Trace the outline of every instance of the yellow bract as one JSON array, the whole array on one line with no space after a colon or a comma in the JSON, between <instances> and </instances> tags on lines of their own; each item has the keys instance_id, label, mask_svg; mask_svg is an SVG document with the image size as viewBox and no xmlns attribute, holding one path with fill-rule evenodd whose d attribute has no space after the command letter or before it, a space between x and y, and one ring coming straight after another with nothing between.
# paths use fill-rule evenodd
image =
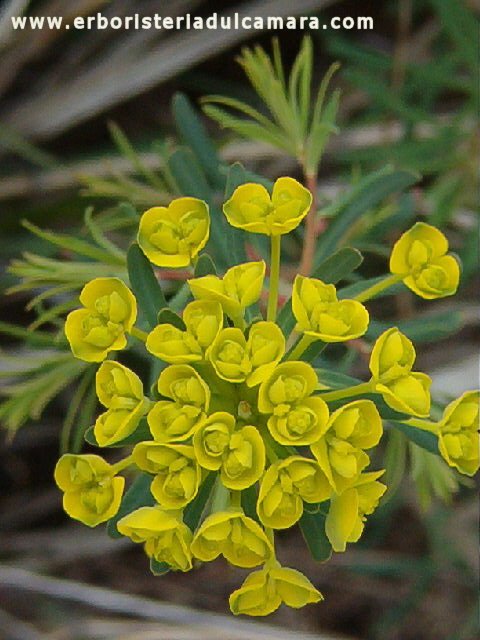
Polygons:
<instances>
[{"instance_id":1,"label":"yellow bract","mask_svg":"<svg viewBox=\"0 0 480 640\"><path fill-rule=\"evenodd\" d=\"M155 476L150 488L152 494L158 503L167 510L183 509L197 494L201 478L201 470L195 459L193 446L174 444L163 444L152 442L143 442L136 445L133 451L133 460L139 468Z\"/></svg>"},{"instance_id":2,"label":"yellow bract","mask_svg":"<svg viewBox=\"0 0 480 640\"><path fill-rule=\"evenodd\" d=\"M331 284L326 284L319 279L309 278L297 275L294 283L292 297L292 309L297 321L296 330L305 334L316 340L321 340L325 342L339 342L353 339L362 335L366 332L369 322L369 315L367 310L360 302L353 300L344 300L338 301L335 287Z\"/></svg>"},{"instance_id":3,"label":"yellow bract","mask_svg":"<svg viewBox=\"0 0 480 640\"><path fill-rule=\"evenodd\" d=\"M95 439L100 446L109 446L122 440L134 432L143 416L148 410L151 402L143 396L143 386L138 376L133 372L119 363L112 361L104 361L96 373L96 391L98 399L108 410L97 418L94 428Z\"/></svg>"},{"instance_id":4,"label":"yellow bract","mask_svg":"<svg viewBox=\"0 0 480 640\"><path fill-rule=\"evenodd\" d=\"M166 562L173 570L188 571L192 568L192 559L190 549L192 534L190 530L175 513L164 511L161 507L156 506L152 507L142 507L123 517L117 524L118 531L137 543L143 543L147 556L159 562Z\"/></svg>"},{"instance_id":5,"label":"yellow bract","mask_svg":"<svg viewBox=\"0 0 480 640\"><path fill-rule=\"evenodd\" d=\"M293 608L300 608L308 604L323 601L323 596L301 572L290 568L281 567L278 562L261 570L251 573L245 580L241 587L230 595L229 602L232 613L236 615L243 614L253 616L265 616L275 611L283 603Z\"/></svg>"},{"instance_id":6,"label":"yellow bract","mask_svg":"<svg viewBox=\"0 0 480 640\"><path fill-rule=\"evenodd\" d=\"M311 446L311 450L332 486L337 493L341 493L357 479L361 472L369 463L369 458L362 449L368 449L378 444L382 435L383 431L381 418L374 403L368 400L358 400L345 405L332 414L328 423L325 435Z\"/></svg>"},{"instance_id":7,"label":"yellow bract","mask_svg":"<svg viewBox=\"0 0 480 640\"><path fill-rule=\"evenodd\" d=\"M472 476L478 471L480 462L479 457L479 407L480 391L468 391L447 406L441 420L436 427L439 439L439 449L442 456L450 466L457 468L460 473Z\"/></svg>"},{"instance_id":8,"label":"yellow bract","mask_svg":"<svg viewBox=\"0 0 480 640\"><path fill-rule=\"evenodd\" d=\"M330 497L332 489L325 475L316 461L298 456L291 456L285 459L275 462L267 469L261 483L257 505L257 512L261 521L265 526L277 529L289 528L299 520L303 512L303 501L310 503L322 502Z\"/></svg>"},{"instance_id":9,"label":"yellow bract","mask_svg":"<svg viewBox=\"0 0 480 640\"><path fill-rule=\"evenodd\" d=\"M80 295L80 302L85 308L75 310L69 313L65 322L65 334L75 357L90 362L100 362L105 359L109 351L124 349L127 343L125 334L131 330L136 319L137 309L135 297L122 281L116 278L98 278L91 281L84 286Z\"/></svg>"},{"instance_id":10,"label":"yellow bract","mask_svg":"<svg viewBox=\"0 0 480 640\"><path fill-rule=\"evenodd\" d=\"M340 495L336 494L332 496L328 515L327 515L325 531L334 551L339 552L345 551L347 542L357 542L363 532L366 515L371 514L377 506L380 499L387 487L376 480L385 472L383 471L363 473L357 480L354 486L343 491Z\"/></svg>"},{"instance_id":11,"label":"yellow bract","mask_svg":"<svg viewBox=\"0 0 480 640\"><path fill-rule=\"evenodd\" d=\"M159 325L149 334L146 343L146 347L149 352L168 363L185 363L201 361L205 359L205 350L214 340L223 325L223 312L220 303L210 300L198 300L188 304L183 311L183 320L185 324L185 331L168 323Z\"/></svg>"},{"instance_id":12,"label":"yellow bract","mask_svg":"<svg viewBox=\"0 0 480 640\"><path fill-rule=\"evenodd\" d=\"M108 520L118 512L123 492L125 481L123 477L115 477L113 469L105 460L99 456L90 454L82 455L65 454L58 461L55 469L54 476L57 485L64 492L63 501L63 507L70 517L92 527Z\"/></svg>"},{"instance_id":13,"label":"yellow bract","mask_svg":"<svg viewBox=\"0 0 480 640\"><path fill-rule=\"evenodd\" d=\"M290 410L291 406L307 398L316 388L318 384L317 376L312 366L302 361L286 362L277 366L271 376L261 384L259 391L258 406L259 411L263 413L269 413L282 414L286 411Z\"/></svg>"},{"instance_id":14,"label":"yellow bract","mask_svg":"<svg viewBox=\"0 0 480 640\"><path fill-rule=\"evenodd\" d=\"M212 561L221 554L233 565L245 568L250 568L263 563L273 554L273 547L262 528L252 519L248 517L239 509L232 509L228 511L217 512L207 517L195 534L191 547L192 555L205 562Z\"/></svg>"},{"instance_id":15,"label":"yellow bract","mask_svg":"<svg viewBox=\"0 0 480 640\"><path fill-rule=\"evenodd\" d=\"M237 429L234 416L225 412L215 412L200 424L193 435L193 444L197 461L203 468L214 471L219 470L222 484L226 487L233 490L240 490L248 488L260 478L265 468L265 448L263 440L256 427L249 425Z\"/></svg>"},{"instance_id":16,"label":"yellow bract","mask_svg":"<svg viewBox=\"0 0 480 640\"><path fill-rule=\"evenodd\" d=\"M448 250L448 241L440 230L428 224L418 222L413 227L403 234L393 247L390 259L390 269L392 273L402 276L404 284L421 297L427 299L433 299L453 295L457 290L460 274L459 266L455 258L450 255L446 255Z\"/></svg>"},{"instance_id":17,"label":"yellow bract","mask_svg":"<svg viewBox=\"0 0 480 640\"><path fill-rule=\"evenodd\" d=\"M162 267L176 268L188 266L206 244L209 236L210 219L207 205L204 201L190 197L184 197L173 200L167 207L154 207L146 211L141 217L138 234L138 243L144 253L153 264Z\"/></svg>"},{"instance_id":18,"label":"yellow bract","mask_svg":"<svg viewBox=\"0 0 480 640\"><path fill-rule=\"evenodd\" d=\"M430 391L431 379L425 374L411 371L416 355L412 342L396 328L391 328L383 333L377 340L372 351L369 365L375 390L382 394L387 404L395 410L417 416L424 417L429 415L430 407Z\"/></svg>"},{"instance_id":19,"label":"yellow bract","mask_svg":"<svg viewBox=\"0 0 480 640\"><path fill-rule=\"evenodd\" d=\"M265 274L266 265L264 261L239 264L229 269L222 278L212 275L187 280L193 295L196 299L218 301L227 315L234 320L242 319L246 307L250 306L260 298Z\"/></svg>"},{"instance_id":20,"label":"yellow bract","mask_svg":"<svg viewBox=\"0 0 480 640\"><path fill-rule=\"evenodd\" d=\"M226 328L221 330L208 350L207 355L217 374L221 379L235 383L246 382L249 387L256 386L272 373L285 352L285 339L280 329L275 323L262 321L255 324L250 328L248 341L241 330L237 328Z\"/></svg>"},{"instance_id":21,"label":"yellow bract","mask_svg":"<svg viewBox=\"0 0 480 640\"><path fill-rule=\"evenodd\" d=\"M147 417L148 424L155 441L166 443L185 440L191 436L200 422L204 418L210 402L210 391L208 386L197 372L190 365L171 365L162 372L158 381L158 390L161 395L172 399L155 403Z\"/></svg>"},{"instance_id":22,"label":"yellow bract","mask_svg":"<svg viewBox=\"0 0 480 640\"><path fill-rule=\"evenodd\" d=\"M312 194L293 178L283 177L276 180L271 197L265 187L259 184L250 183L239 186L228 201L224 204L223 209L228 221L232 226L240 228L250 232L271 235L279 235L288 233L298 226L310 209L312 202Z\"/></svg>"}]
</instances>

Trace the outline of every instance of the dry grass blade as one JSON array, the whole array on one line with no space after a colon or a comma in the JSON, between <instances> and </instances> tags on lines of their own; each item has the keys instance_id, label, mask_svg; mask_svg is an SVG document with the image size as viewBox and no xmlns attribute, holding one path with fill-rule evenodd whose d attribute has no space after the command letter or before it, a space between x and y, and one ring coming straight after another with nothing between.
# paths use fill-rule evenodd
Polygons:
<instances>
[{"instance_id":1,"label":"dry grass blade","mask_svg":"<svg viewBox=\"0 0 480 640\"><path fill-rule=\"evenodd\" d=\"M27 137L44 138L59 133L82 121L154 86L242 41L258 32L241 29L217 30L214 37L205 38L205 31L183 31L169 37L148 51L133 52L130 61L127 57L119 67L116 63L118 49L108 52L102 59L95 57L90 68L80 75L72 74L70 85L44 88L32 91L30 100L10 105L8 112L1 114L1 120ZM282 17L303 14L328 6L337 0L300 0L292 6L291 0L257 0L240 6L238 11L243 16L278 16ZM127 49L130 35L123 38L123 51ZM231 11L221 15L233 15Z\"/></svg>"},{"instance_id":2,"label":"dry grass blade","mask_svg":"<svg viewBox=\"0 0 480 640\"><path fill-rule=\"evenodd\" d=\"M116 591L87 584L82 584L68 580L42 576L22 569L2 565L0 569L0 585L6 588L19 590L29 593L35 593L61 600L65 600L114 613L183 626L195 626L204 637L210 637L209 630L222 631L229 640L254 640L258 638L264 640L291 640L291 632L269 625L233 619L229 616L190 609L183 606L159 602L151 599L129 595ZM295 635L295 640L334 640L334 636L311 634L298 631Z\"/></svg>"}]
</instances>

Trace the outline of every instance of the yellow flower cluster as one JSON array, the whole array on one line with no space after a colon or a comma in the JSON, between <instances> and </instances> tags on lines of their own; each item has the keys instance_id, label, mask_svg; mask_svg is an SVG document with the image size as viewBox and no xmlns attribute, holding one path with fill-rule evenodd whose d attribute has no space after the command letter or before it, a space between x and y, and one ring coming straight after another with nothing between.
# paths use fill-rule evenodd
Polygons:
<instances>
[{"instance_id":1,"label":"yellow flower cluster","mask_svg":"<svg viewBox=\"0 0 480 640\"><path fill-rule=\"evenodd\" d=\"M195 561L209 562L221 555L235 567L257 568L229 598L232 613L260 616L274 612L282 603L295 608L322 600L322 595L307 578L294 569L281 566L276 558L274 532L302 522L305 511L323 517L325 538L336 553L360 538L368 515L374 511L387 487L379 481L384 471L370 471L368 451L378 444L384 430L377 400L381 395L390 408L412 417L427 417L430 409L429 377L412 371L416 353L410 340L394 327L377 339L370 358L371 381L353 387L330 390L310 363L301 359L311 342L344 342L366 334L370 314L359 300L339 300L334 285L297 275L292 290L292 311L297 323L292 336L285 335L275 320L278 286L279 237L297 226L311 207L312 195L292 178L279 178L270 194L261 184L240 185L223 207L229 223L244 230L271 236L272 259L267 320L246 321L246 309L260 300L266 269L265 261L233 265L222 277L208 275L187 280L194 299L174 323L160 323L144 338L147 353L167 364L158 377L152 398L146 397L140 377L118 362L105 360L109 352L126 347L126 332L141 337L143 333L134 327L137 301L121 280L100 278L87 284L79 297L83 307L67 316L65 331L75 357L102 363L96 375L97 398L107 410L98 417L92 432L99 447L133 443L132 453L112 466L96 455L64 455L57 464L55 479L64 496L64 508L70 516L92 527L115 516L120 508L125 481L118 473L131 466L150 476L150 494L115 520L118 532L143 546L148 557L175 570L190 571ZM184 267L193 263L208 240L209 226L208 205L194 198L179 198L166 207L153 207L141 217L137 243L152 263L162 267ZM391 270L423 297L440 297L454 291L456 271L441 232L418 224L398 241L392 253ZM478 417L478 392L469 392L447 407L443 418L435 427L442 457L461 472L472 475L479 466L475 428ZM201 489L214 477L213 499L200 504L198 519L193 525L188 510L200 500ZM136 438L142 421L148 425L150 437Z\"/></svg>"}]
</instances>

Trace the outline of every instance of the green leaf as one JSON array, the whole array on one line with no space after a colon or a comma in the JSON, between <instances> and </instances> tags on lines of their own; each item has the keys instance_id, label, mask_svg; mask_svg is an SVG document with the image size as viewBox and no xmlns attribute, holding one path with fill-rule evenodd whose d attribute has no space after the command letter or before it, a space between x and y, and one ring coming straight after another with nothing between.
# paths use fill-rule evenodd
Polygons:
<instances>
[{"instance_id":1,"label":"green leaf","mask_svg":"<svg viewBox=\"0 0 480 640\"><path fill-rule=\"evenodd\" d=\"M145 418L143 418L133 433L122 440L114 444L108 446L108 448L120 448L137 444L137 443L152 440L152 436L147 422ZM94 427L90 426L86 431L84 435L85 441L94 446L100 447L94 435Z\"/></svg>"},{"instance_id":2,"label":"green leaf","mask_svg":"<svg viewBox=\"0 0 480 640\"><path fill-rule=\"evenodd\" d=\"M258 496L256 487L257 486L253 485L241 491L241 505L246 515L251 518L259 522L259 520L256 508L257 498Z\"/></svg>"},{"instance_id":3,"label":"green leaf","mask_svg":"<svg viewBox=\"0 0 480 640\"><path fill-rule=\"evenodd\" d=\"M372 286L377 284L385 279L386 275L362 280L338 290L338 299L350 299L355 297ZM376 294L375 298L378 299L385 296L396 295L407 290L406 286L401 282L399 282Z\"/></svg>"},{"instance_id":4,"label":"green leaf","mask_svg":"<svg viewBox=\"0 0 480 640\"><path fill-rule=\"evenodd\" d=\"M196 264L195 263L194 276L195 278L202 277L208 275L217 275L217 270L214 262L210 255L206 253L202 253L199 257Z\"/></svg>"},{"instance_id":5,"label":"green leaf","mask_svg":"<svg viewBox=\"0 0 480 640\"><path fill-rule=\"evenodd\" d=\"M429 452L439 455L438 442L438 437L433 433L406 424L396 420L390 420L389 423L396 429L404 434L408 439Z\"/></svg>"},{"instance_id":6,"label":"green leaf","mask_svg":"<svg viewBox=\"0 0 480 640\"><path fill-rule=\"evenodd\" d=\"M150 327L153 328L157 325L157 317L159 310L168 306L168 305L162 290L150 263L137 244L133 243L130 247L127 254L127 265L130 282L133 292L137 299L140 308L143 312Z\"/></svg>"},{"instance_id":7,"label":"green leaf","mask_svg":"<svg viewBox=\"0 0 480 640\"><path fill-rule=\"evenodd\" d=\"M186 326L182 318L176 313L169 308L162 308L159 312L157 318L159 324L170 324L182 331L186 330Z\"/></svg>"},{"instance_id":8,"label":"green leaf","mask_svg":"<svg viewBox=\"0 0 480 640\"><path fill-rule=\"evenodd\" d=\"M114 256L110 253L76 237L70 235L57 233L41 229L32 223L26 220L22 220L22 226L32 233L44 240L56 246L89 258L98 262L118 266L124 266L124 259L119 257Z\"/></svg>"},{"instance_id":9,"label":"green leaf","mask_svg":"<svg viewBox=\"0 0 480 640\"><path fill-rule=\"evenodd\" d=\"M195 197L207 201L211 199L211 190L201 166L192 151L188 148L180 147L172 153L168 159L168 166L183 196Z\"/></svg>"},{"instance_id":10,"label":"green leaf","mask_svg":"<svg viewBox=\"0 0 480 640\"><path fill-rule=\"evenodd\" d=\"M199 163L203 168L208 177L214 186L219 186L223 184L223 178L219 169L221 163L214 145L207 133L204 126L186 95L180 93L176 93L172 101L173 111L176 127L185 142L194 153Z\"/></svg>"},{"instance_id":11,"label":"green leaf","mask_svg":"<svg viewBox=\"0 0 480 640\"><path fill-rule=\"evenodd\" d=\"M325 385L330 389L334 390L357 385L362 381L334 370L316 367L315 370L320 384Z\"/></svg>"},{"instance_id":12,"label":"green leaf","mask_svg":"<svg viewBox=\"0 0 480 640\"><path fill-rule=\"evenodd\" d=\"M360 252L355 249L349 247L345 247L335 253L320 264L315 270L311 277L320 279L329 284L335 284L346 277L362 263L363 258ZM294 329L295 321L292 310L291 298L282 308L278 316L277 322L286 336Z\"/></svg>"},{"instance_id":13,"label":"green leaf","mask_svg":"<svg viewBox=\"0 0 480 640\"><path fill-rule=\"evenodd\" d=\"M170 572L171 568L167 563L163 562L159 562L153 558L150 558L150 570L153 575L160 577Z\"/></svg>"},{"instance_id":14,"label":"green leaf","mask_svg":"<svg viewBox=\"0 0 480 640\"><path fill-rule=\"evenodd\" d=\"M334 208L335 218L331 220L327 229L318 240L315 258L315 266L319 265L337 249L345 236L350 231L353 224L364 214L382 203L387 197L408 187L415 183L419 179L416 175L403 171L395 172L391 168L387 168L366 177L355 187L351 190L346 199L343 200L339 210L335 203Z\"/></svg>"},{"instance_id":15,"label":"green leaf","mask_svg":"<svg viewBox=\"0 0 480 640\"><path fill-rule=\"evenodd\" d=\"M140 473L135 479L123 497L118 513L107 522L107 532L109 536L116 539L122 537L117 528L117 524L120 519L141 507L146 506L155 506L155 501L150 491L150 486L152 481L152 477L145 473Z\"/></svg>"},{"instance_id":16,"label":"green leaf","mask_svg":"<svg viewBox=\"0 0 480 640\"><path fill-rule=\"evenodd\" d=\"M401 320L395 321L395 326L410 339L416 343L424 343L435 342L451 335L459 331L462 327L464 323L462 314L456 310L451 312L443 312L427 315L409 320ZM369 339L374 340L380 336L392 324L375 320L371 320L366 336Z\"/></svg>"},{"instance_id":17,"label":"green leaf","mask_svg":"<svg viewBox=\"0 0 480 640\"><path fill-rule=\"evenodd\" d=\"M200 487L197 495L194 500L185 507L184 514L184 523L194 532L198 526L203 512L209 498L217 476L217 473L208 473Z\"/></svg>"},{"instance_id":18,"label":"green leaf","mask_svg":"<svg viewBox=\"0 0 480 640\"><path fill-rule=\"evenodd\" d=\"M323 562L329 559L332 553L331 545L325 533L325 524L326 516L319 511L315 513L310 513L305 508L303 514L299 522L300 529L312 556L316 561Z\"/></svg>"}]
</instances>

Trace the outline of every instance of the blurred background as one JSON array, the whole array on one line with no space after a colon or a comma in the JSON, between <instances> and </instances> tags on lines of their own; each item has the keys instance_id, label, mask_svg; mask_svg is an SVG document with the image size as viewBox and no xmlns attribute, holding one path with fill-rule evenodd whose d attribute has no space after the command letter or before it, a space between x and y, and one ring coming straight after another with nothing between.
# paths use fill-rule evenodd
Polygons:
<instances>
[{"instance_id":1,"label":"blurred background","mask_svg":"<svg viewBox=\"0 0 480 640\"><path fill-rule=\"evenodd\" d=\"M239 99L261 109L259 99L235 60L244 45L260 44L270 52L272 36L277 36L286 68L290 68L306 34L301 31L88 31L11 30L10 15L62 15L65 19L100 12L107 16L232 13L261 16L320 15L323 23L335 16L372 16L373 30L311 31L317 84L334 61L342 64L332 83L341 90L338 131L325 150L318 181L319 202L327 207L361 178L389 163L397 169L416 173L416 181L395 207L387 202L367 212L354 231L352 244L367 255L368 277L384 273L389 244L416 218L441 226L464 265L460 294L434 304L436 331L425 336L415 324L420 369L433 375L435 397L441 404L478 385L478 207L478 163L480 144L478 121L478 0L365 0L256 0L231 2L208 0L76 0L4 0L0 7L0 300L0 533L0 638L8 640L257 638L303 637L390 640L469 640L478 637L477 584L478 508L475 484L448 473L435 485L428 477L428 460L413 450L386 443L399 457L390 470L391 495L370 521L361 543L323 564L313 562L297 530L279 536L280 560L305 572L325 596L325 603L298 611L284 609L253 626L226 616L228 595L241 582L244 573L219 560L186 575L152 576L141 550L125 540L110 540L102 527L92 531L66 519L51 475L61 447L80 446L72 435L72 421L97 411L93 400L75 395L69 381L82 372L67 370L65 381L52 391L47 378L35 386L45 368L40 342L33 353L23 339L37 325L38 307L27 307L35 287L17 287L40 262L27 257L12 270L8 265L26 251L45 260L71 255L21 226L20 219L82 238L91 230L83 214L87 206L100 213L104 231L129 235L129 213L169 200L169 159L182 138L182 123L170 106L177 92L187 95L225 164L240 161L248 170L271 179L287 174L302 178L294 158L265 142L241 136L201 112L200 97L214 93ZM403 293L375 304L377 318L412 322L427 313L422 303ZM360 355L358 362L345 362L361 375L366 367ZM20 352L26 365L20 372L15 359ZM40 323L46 334L53 315Z\"/></svg>"}]
</instances>

